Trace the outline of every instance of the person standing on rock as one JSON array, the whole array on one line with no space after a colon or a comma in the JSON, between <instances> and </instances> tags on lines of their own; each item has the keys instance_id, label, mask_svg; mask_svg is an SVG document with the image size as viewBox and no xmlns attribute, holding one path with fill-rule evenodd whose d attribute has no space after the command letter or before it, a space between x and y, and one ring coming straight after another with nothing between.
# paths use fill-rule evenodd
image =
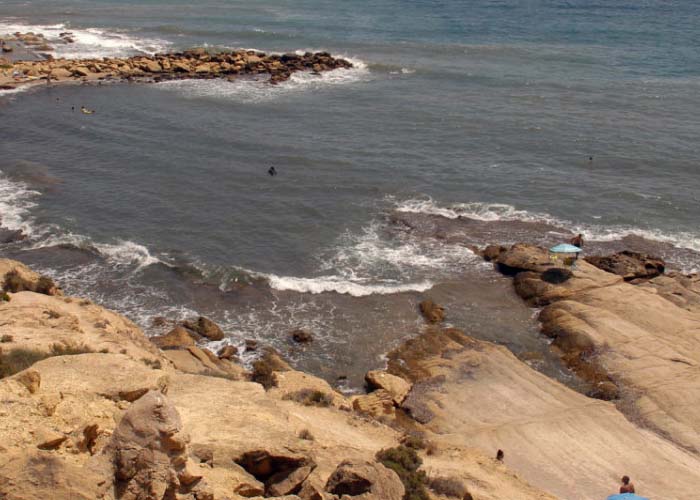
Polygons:
<instances>
[{"instance_id":1,"label":"person standing on rock","mask_svg":"<svg viewBox=\"0 0 700 500\"><path fill-rule=\"evenodd\" d=\"M635 489L633 483L630 482L630 478L627 475L623 476L621 480L622 484L619 490L620 494L629 493L635 493Z\"/></svg>"},{"instance_id":2,"label":"person standing on rock","mask_svg":"<svg viewBox=\"0 0 700 500\"><path fill-rule=\"evenodd\" d=\"M579 233L578 235L573 237L570 241L570 245L571 244L580 248L583 248L584 244L584 240L583 235Z\"/></svg>"}]
</instances>

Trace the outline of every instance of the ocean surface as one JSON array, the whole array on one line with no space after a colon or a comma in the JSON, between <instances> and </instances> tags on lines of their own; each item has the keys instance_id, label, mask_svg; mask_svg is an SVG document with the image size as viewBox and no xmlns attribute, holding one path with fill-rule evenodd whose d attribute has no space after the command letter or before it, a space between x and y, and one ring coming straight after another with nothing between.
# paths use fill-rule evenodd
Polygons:
<instances>
[{"instance_id":1,"label":"ocean surface","mask_svg":"<svg viewBox=\"0 0 700 500\"><path fill-rule=\"evenodd\" d=\"M2 255L22 260L57 278L68 293L85 295L132 318L153 334L153 317L176 319L202 313L222 324L234 346L251 337L279 348L296 363L331 380L347 375L350 388L359 386L363 371L383 365L383 353L423 328L415 304L430 296L447 307L449 323L475 336L506 345L544 371L568 379L551 357L530 311L512 293L509 280L498 276L469 247L520 241L553 244L582 231L589 253L629 248L661 254L672 267L688 273L700 269L700 4L689 0L531 1L502 0L442 1L354 0L151 2L49 0L0 2L0 33L35 31L55 40L62 31L72 31L77 43L57 46L54 55L74 58L161 52L204 46L214 50L245 48L274 52L325 50L353 61L354 68L317 75L298 74L277 87L261 81L202 81L43 88L22 92L0 91L0 227L22 231L26 239L0 244ZM290 329L309 328L316 340L303 349L288 341ZM97 111L93 116L70 111L82 104ZM280 175L267 176L271 164Z\"/></svg>"}]
</instances>

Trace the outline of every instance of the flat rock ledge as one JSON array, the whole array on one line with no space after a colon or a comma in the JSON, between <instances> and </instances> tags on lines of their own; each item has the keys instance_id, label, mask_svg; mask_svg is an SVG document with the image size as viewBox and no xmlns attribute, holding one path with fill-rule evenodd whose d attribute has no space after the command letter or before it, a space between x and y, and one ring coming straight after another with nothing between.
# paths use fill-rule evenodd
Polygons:
<instances>
[{"instance_id":1,"label":"flat rock ledge","mask_svg":"<svg viewBox=\"0 0 700 500\"><path fill-rule=\"evenodd\" d=\"M352 63L342 58L336 58L325 52L297 54L267 54L262 52L241 50L229 52L211 53L202 48L174 53L158 54L151 56L141 55L128 57L79 59L54 59L13 61L0 58L0 88L11 88L32 82L49 84L70 81L74 82L129 81L158 82L172 80L225 78L229 80L245 77L267 76L269 84L276 84L288 80L294 72L307 71L317 74L337 69L348 69L353 67Z\"/></svg>"}]
</instances>

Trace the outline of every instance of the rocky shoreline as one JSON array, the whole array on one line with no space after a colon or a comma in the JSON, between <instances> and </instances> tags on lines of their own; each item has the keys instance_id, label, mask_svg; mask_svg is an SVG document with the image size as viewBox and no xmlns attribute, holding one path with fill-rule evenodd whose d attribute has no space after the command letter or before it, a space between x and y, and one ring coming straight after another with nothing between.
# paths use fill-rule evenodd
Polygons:
<instances>
[{"instance_id":1,"label":"rocky shoreline","mask_svg":"<svg viewBox=\"0 0 700 500\"><path fill-rule=\"evenodd\" d=\"M49 85L70 82L79 83L125 81L154 82L188 79L225 79L232 81L238 78L265 76L270 84L277 84L288 80L294 72L307 71L318 75L322 72L353 68L352 63L344 59L334 57L326 52L295 54L269 54L251 50L211 53L202 47L182 52L124 57L110 57L83 59L55 59L49 54L43 54L40 59L34 59L38 55L32 51L32 59L11 59L0 56L0 89L9 90L32 84ZM14 40L32 50L38 50L43 47L28 42L42 39L30 34L14 34Z\"/></svg>"},{"instance_id":2,"label":"rocky shoreline","mask_svg":"<svg viewBox=\"0 0 700 500\"><path fill-rule=\"evenodd\" d=\"M217 325L203 317L170 325L166 334L148 339L135 324L86 300L63 296L59 286L15 261L0 260L0 283L5 291L0 302L0 394L5 425L1 427L0 496L10 499L68 498L140 499L153 498L206 499L272 498L303 500L497 499L602 498L613 492L621 473L632 475L640 492L650 497L677 499L692 497L700 484L697 415L700 289L698 277L666 272L662 263L647 256L626 254L578 262L574 270L552 263L545 248L519 243L510 247L491 246L480 253L502 273L512 276L517 294L538 309L543 333L552 339L552 349L592 387L588 397L538 372L502 346L473 338L447 325L451 312L427 298L415 307L425 319L424 331L388 354L388 368L366 373L366 394L344 396L318 377L295 370L272 349L250 344L260 354L251 371L240 365L230 345L213 354L204 345L225 335ZM495 458L497 449L506 452L502 461Z\"/></svg>"},{"instance_id":3,"label":"rocky shoreline","mask_svg":"<svg viewBox=\"0 0 700 500\"><path fill-rule=\"evenodd\" d=\"M0 305L0 397L3 424L0 428L0 496L9 499L200 499L281 498L288 500L402 500L410 489L413 498L444 500L448 499L553 498L524 482L501 463L473 448L433 445L430 436L417 431L399 407L411 387L410 382L382 371L368 373L372 393L348 398L333 389L322 379L294 370L272 350L262 348L262 355L251 373L237 363L235 353L225 348L217 355L204 348L199 340L218 336L221 330L203 317L177 326L164 336L150 341L134 323L81 298L63 296L61 290L48 278L38 275L19 262L0 259L0 285L4 291ZM392 408L374 403L389 394Z\"/></svg>"}]
</instances>

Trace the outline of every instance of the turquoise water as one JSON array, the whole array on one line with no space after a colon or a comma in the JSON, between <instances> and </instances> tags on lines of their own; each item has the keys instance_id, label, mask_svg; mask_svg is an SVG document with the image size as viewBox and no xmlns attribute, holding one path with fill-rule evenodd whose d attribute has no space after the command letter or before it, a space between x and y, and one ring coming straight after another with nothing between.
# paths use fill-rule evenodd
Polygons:
<instances>
[{"instance_id":1,"label":"turquoise water","mask_svg":"<svg viewBox=\"0 0 700 500\"><path fill-rule=\"evenodd\" d=\"M191 81L162 84L64 88L0 95L0 216L4 227L23 229L31 238L5 246L5 251L58 276L72 293L86 293L148 325L152 316L205 312L227 325L237 343L250 335L281 343L286 329L303 324L323 332L316 356L337 363L340 344L359 331L389 330L387 345L417 328L414 319L404 320L417 296L451 280L495 282L464 245L413 235L390 222L393 211L448 219L460 216L488 223L465 238L474 245L517 239L555 240L577 230L601 248L632 244L661 253L675 266L690 272L700 263L698 138L700 134L700 6L690 1L536 1L382 1L144 2L0 2L0 32L35 30L55 38L61 31L73 30L77 44L57 47L56 56L80 57L175 50L202 45L215 49L252 48L268 51L325 50L352 60L356 68L318 76L300 75L275 88L262 82ZM478 324L482 337L502 342L531 327L527 310L507 328L487 324L476 308L456 324ZM478 304L479 284L449 299ZM75 115L69 107L84 105L97 110L94 116ZM513 234L505 223L529 222L528 230ZM359 321L370 302L378 313ZM265 174L271 164L281 173L273 179Z\"/></svg>"}]
</instances>

